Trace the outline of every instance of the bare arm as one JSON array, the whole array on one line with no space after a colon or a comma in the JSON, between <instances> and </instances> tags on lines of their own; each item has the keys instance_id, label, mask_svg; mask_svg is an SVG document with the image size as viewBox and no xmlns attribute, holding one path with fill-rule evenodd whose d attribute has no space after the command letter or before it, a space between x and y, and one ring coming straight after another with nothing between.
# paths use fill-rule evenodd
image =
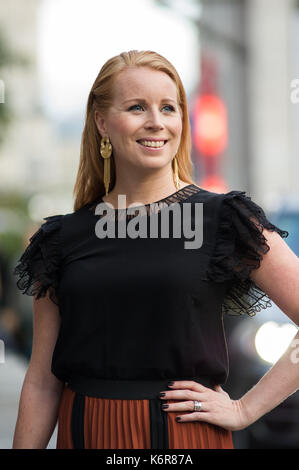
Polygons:
<instances>
[{"instance_id":1,"label":"bare arm","mask_svg":"<svg viewBox=\"0 0 299 470\"><path fill-rule=\"evenodd\" d=\"M60 322L60 316L58 307L47 297L38 299L33 298L33 313L34 313L32 354L21 392L18 415L14 434L13 449L44 449L46 448L54 430L57 420L59 404L64 384L55 377L51 371L51 363L53 350L57 339Z\"/></svg>"},{"instance_id":2,"label":"bare arm","mask_svg":"<svg viewBox=\"0 0 299 470\"><path fill-rule=\"evenodd\" d=\"M239 400L231 400L228 394L219 386L215 386L215 391L193 381L175 381L173 385L168 387L172 390L166 392L162 400L181 400L184 402L174 403L168 406L167 412L190 411L180 416L180 422L197 421L205 421L230 430L239 430L247 427L278 405L299 388L299 332L297 332L288 349L267 373ZM251 271L251 278L281 309L295 324L299 325L299 259L276 232L271 232L265 229L264 234L271 249L264 256L259 269ZM195 413L193 399L202 402L202 410Z\"/></svg>"},{"instance_id":3,"label":"bare arm","mask_svg":"<svg viewBox=\"0 0 299 470\"><path fill-rule=\"evenodd\" d=\"M257 271L253 270L251 274L252 280L268 294L268 295L278 306L295 324L299 326L299 259L277 233L264 230L264 234L270 247L270 251L265 255L260 267ZM240 401L250 424L278 405L299 388L299 330L287 349L287 350L271 369L267 372L255 386L244 395Z\"/></svg>"}]
</instances>

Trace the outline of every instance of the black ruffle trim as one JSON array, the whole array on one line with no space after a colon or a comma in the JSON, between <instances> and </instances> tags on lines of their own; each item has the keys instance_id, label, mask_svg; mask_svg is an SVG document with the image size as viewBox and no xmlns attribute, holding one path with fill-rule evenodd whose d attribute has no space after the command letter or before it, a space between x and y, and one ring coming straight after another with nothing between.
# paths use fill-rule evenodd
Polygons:
<instances>
[{"instance_id":1,"label":"black ruffle trim","mask_svg":"<svg viewBox=\"0 0 299 470\"><path fill-rule=\"evenodd\" d=\"M290 234L286 231L280 229L268 220L262 208L258 205L243 191L231 191L225 194L221 208L220 220L216 237L216 246L208 269L207 276L210 280L218 282L231 281L222 306L223 313L233 315L247 314L251 316L262 310L272 306L271 301L267 294L254 283L249 276L252 270L259 268L264 255L270 250L267 240L262 233L264 228L277 232L283 239Z\"/></svg>"},{"instance_id":2,"label":"black ruffle trim","mask_svg":"<svg viewBox=\"0 0 299 470\"><path fill-rule=\"evenodd\" d=\"M59 281L59 272L61 256L60 231L62 219L63 215L56 215L47 217L42 220L46 220L29 240L30 242L14 269L13 274L18 276L17 287L21 290L23 294L34 296L38 299L46 296L47 290L51 299L57 306L59 303L57 292Z\"/></svg>"}]
</instances>

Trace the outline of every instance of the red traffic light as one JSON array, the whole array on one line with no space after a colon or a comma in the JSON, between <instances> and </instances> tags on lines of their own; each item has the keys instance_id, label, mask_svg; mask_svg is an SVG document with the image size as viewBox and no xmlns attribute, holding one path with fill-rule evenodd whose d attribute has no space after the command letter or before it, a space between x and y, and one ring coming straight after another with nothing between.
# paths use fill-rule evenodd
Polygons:
<instances>
[{"instance_id":1,"label":"red traffic light","mask_svg":"<svg viewBox=\"0 0 299 470\"><path fill-rule=\"evenodd\" d=\"M193 138L196 149L204 156L216 156L222 153L226 147L228 139L227 124L227 118L226 107L220 98L215 95L209 94L199 96L196 100L193 117Z\"/></svg>"}]
</instances>

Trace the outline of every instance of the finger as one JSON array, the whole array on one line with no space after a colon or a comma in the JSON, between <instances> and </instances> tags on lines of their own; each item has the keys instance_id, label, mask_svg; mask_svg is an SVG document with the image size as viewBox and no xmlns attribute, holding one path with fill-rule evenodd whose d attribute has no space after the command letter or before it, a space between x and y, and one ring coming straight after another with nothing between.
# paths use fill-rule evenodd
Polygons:
<instances>
[{"instance_id":1,"label":"finger","mask_svg":"<svg viewBox=\"0 0 299 470\"><path fill-rule=\"evenodd\" d=\"M194 412L194 401L182 401L178 402L168 402L167 404L163 404L162 406L162 410L164 411L173 412ZM201 403L202 406L200 411L210 411L210 404L207 402ZM164 408L163 405L167 405L167 408Z\"/></svg>"},{"instance_id":2,"label":"finger","mask_svg":"<svg viewBox=\"0 0 299 470\"><path fill-rule=\"evenodd\" d=\"M212 414L213 413L200 411L200 412L187 413L182 415L179 415L175 418L178 423L191 422L201 421L202 422L212 422Z\"/></svg>"},{"instance_id":3,"label":"finger","mask_svg":"<svg viewBox=\"0 0 299 470\"><path fill-rule=\"evenodd\" d=\"M201 392L206 390L206 387L199 383L194 381L175 381L172 385L168 385L169 388L173 389L177 388L184 389L190 389L192 390Z\"/></svg>"},{"instance_id":4,"label":"finger","mask_svg":"<svg viewBox=\"0 0 299 470\"><path fill-rule=\"evenodd\" d=\"M162 405L162 409L163 411L172 412L193 412L194 410L194 401L182 401L178 402L172 402L165 404ZM164 407L166 406L167 408Z\"/></svg>"},{"instance_id":5,"label":"finger","mask_svg":"<svg viewBox=\"0 0 299 470\"><path fill-rule=\"evenodd\" d=\"M203 401L207 400L208 397L206 392L197 392L187 389L185 390L181 390L163 391L164 395L159 397L163 400L192 400Z\"/></svg>"}]
</instances>

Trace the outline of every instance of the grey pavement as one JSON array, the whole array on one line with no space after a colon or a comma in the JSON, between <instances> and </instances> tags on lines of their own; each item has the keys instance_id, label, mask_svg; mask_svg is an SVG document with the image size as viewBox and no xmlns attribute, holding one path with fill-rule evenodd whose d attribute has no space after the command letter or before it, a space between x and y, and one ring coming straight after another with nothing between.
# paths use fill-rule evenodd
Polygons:
<instances>
[{"instance_id":1,"label":"grey pavement","mask_svg":"<svg viewBox=\"0 0 299 470\"><path fill-rule=\"evenodd\" d=\"M21 357L10 351L5 351L4 363L0 363L0 449L11 449L12 446L14 430L18 412L19 399L23 382L27 368L27 362ZM48 445L48 449L56 449L56 442L57 430L56 428Z\"/></svg>"}]
</instances>

